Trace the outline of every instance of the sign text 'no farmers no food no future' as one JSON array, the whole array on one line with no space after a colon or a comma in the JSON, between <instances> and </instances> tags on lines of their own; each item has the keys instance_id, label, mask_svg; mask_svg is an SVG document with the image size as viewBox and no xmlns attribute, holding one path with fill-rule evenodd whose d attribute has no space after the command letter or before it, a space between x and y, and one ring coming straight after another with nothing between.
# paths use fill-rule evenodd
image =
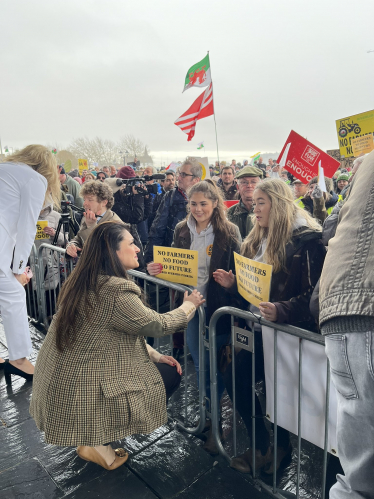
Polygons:
<instances>
[{"instance_id":1,"label":"sign text 'no farmers no food no future'","mask_svg":"<svg viewBox=\"0 0 374 499\"><path fill-rule=\"evenodd\" d=\"M161 273L157 275L157 277L168 281L195 287L197 286L198 268L198 251L175 248L156 246L154 246L154 262L162 265L163 269Z\"/></svg>"},{"instance_id":2,"label":"sign text 'no farmers no food no future'","mask_svg":"<svg viewBox=\"0 0 374 499\"><path fill-rule=\"evenodd\" d=\"M260 303L269 301L272 270L272 266L267 264L261 263L244 257L234 252L236 276L239 294L250 303L257 307L258 307Z\"/></svg>"}]
</instances>

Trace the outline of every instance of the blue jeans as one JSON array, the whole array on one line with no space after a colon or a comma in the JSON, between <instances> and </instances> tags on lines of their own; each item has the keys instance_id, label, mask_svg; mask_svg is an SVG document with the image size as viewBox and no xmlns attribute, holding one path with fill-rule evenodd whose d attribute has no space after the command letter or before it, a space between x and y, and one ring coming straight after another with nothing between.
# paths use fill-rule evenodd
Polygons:
<instances>
[{"instance_id":1,"label":"blue jeans","mask_svg":"<svg viewBox=\"0 0 374 499\"><path fill-rule=\"evenodd\" d=\"M337 474L337 482L330 490L330 499L364 499L374 498L374 355L374 332L354 332L330 334L326 336L326 353L330 361L331 377L337 391L338 402L337 431L338 453L345 476Z\"/></svg>"},{"instance_id":2,"label":"blue jeans","mask_svg":"<svg viewBox=\"0 0 374 499\"><path fill-rule=\"evenodd\" d=\"M199 317L197 311L192 320L188 323L187 330L187 344L195 366L198 382L199 384ZM210 400L210 370L209 351L205 348L206 376L206 395ZM218 400L220 400L223 394L225 387L221 373L218 371L217 375L218 395ZM227 334L217 336L217 353L222 346L228 343L230 331L227 331ZM207 339L209 338L209 334L207 331Z\"/></svg>"}]
</instances>

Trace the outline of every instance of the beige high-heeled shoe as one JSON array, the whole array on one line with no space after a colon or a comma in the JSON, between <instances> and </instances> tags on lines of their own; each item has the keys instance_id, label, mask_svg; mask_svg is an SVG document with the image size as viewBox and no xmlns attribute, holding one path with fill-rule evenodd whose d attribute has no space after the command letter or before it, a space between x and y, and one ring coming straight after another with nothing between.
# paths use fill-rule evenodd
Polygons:
<instances>
[{"instance_id":1,"label":"beige high-heeled shoe","mask_svg":"<svg viewBox=\"0 0 374 499\"><path fill-rule=\"evenodd\" d=\"M122 465L126 462L129 456L127 452L123 448L115 449L114 451L116 455L113 463L109 466L103 457L94 447L84 446L78 446L76 451L79 457L87 461L96 463L101 466L107 470L112 470L116 469Z\"/></svg>"}]
</instances>

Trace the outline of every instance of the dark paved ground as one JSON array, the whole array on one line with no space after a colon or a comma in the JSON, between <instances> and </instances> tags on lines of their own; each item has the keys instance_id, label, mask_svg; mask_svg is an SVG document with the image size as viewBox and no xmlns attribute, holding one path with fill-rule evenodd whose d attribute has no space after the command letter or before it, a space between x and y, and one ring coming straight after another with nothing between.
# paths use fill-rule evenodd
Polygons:
<instances>
[{"instance_id":1,"label":"dark paved ground","mask_svg":"<svg viewBox=\"0 0 374 499\"><path fill-rule=\"evenodd\" d=\"M27 498L43 499L62 498L78 499L105 498L151 499L156 498L169 499L173 498L188 499L227 499L246 498L257 499L268 497L253 487L249 478L232 470L222 458L211 457L202 448L202 440L176 430L173 420L182 410L181 405L184 395L183 385L175 396L170 408L170 419L168 424L147 436L138 435L116 442L116 446L123 446L129 451L130 457L126 465L112 472L107 471L97 465L83 461L76 454L74 448L63 448L45 444L28 411L33 386L18 377L12 377L12 387L6 387L3 371L0 371L0 499ZM35 361L44 336L31 326L30 328L34 349L31 360ZM7 351L0 316L0 356L7 358ZM192 421L196 421L196 403L189 405L188 416ZM194 374L190 366L188 378L192 378Z\"/></svg>"}]
</instances>

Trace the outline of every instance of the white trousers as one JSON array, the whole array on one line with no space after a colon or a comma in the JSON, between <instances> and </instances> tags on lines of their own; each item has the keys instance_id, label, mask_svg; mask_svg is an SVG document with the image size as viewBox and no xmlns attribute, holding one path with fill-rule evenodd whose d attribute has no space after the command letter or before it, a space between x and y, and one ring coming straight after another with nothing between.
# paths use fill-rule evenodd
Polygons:
<instances>
[{"instance_id":1,"label":"white trousers","mask_svg":"<svg viewBox=\"0 0 374 499\"><path fill-rule=\"evenodd\" d=\"M22 285L20 284L11 271L7 275L0 269L0 312L3 322L9 355L9 360L14 360L29 356L32 351L32 347L29 328L26 305L26 294Z\"/></svg>"}]
</instances>

